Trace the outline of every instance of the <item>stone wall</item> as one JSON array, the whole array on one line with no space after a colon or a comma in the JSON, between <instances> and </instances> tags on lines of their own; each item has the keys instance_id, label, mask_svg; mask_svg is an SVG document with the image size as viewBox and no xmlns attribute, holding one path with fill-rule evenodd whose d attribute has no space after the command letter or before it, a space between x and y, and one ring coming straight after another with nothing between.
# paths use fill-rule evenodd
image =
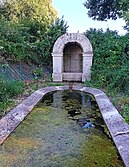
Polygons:
<instances>
[{"instance_id":1,"label":"stone wall","mask_svg":"<svg viewBox=\"0 0 129 167\"><path fill-rule=\"evenodd\" d=\"M71 44L70 44L66 46L65 45L63 56L63 72L74 73L82 73L82 52L83 52L79 45L75 44L77 43L73 43Z\"/></svg>"}]
</instances>

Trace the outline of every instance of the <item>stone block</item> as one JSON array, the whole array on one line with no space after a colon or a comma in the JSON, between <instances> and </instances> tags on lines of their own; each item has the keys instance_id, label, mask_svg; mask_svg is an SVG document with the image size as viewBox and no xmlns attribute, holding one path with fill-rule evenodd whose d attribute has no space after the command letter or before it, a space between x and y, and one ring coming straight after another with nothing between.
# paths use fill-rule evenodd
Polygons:
<instances>
[{"instance_id":1,"label":"stone block","mask_svg":"<svg viewBox=\"0 0 129 167\"><path fill-rule=\"evenodd\" d=\"M58 73L53 73L52 75L53 81L63 82L62 81L62 73L56 74Z\"/></svg>"},{"instance_id":2,"label":"stone block","mask_svg":"<svg viewBox=\"0 0 129 167\"><path fill-rule=\"evenodd\" d=\"M82 74L82 82L86 82L84 81L89 80L90 82L91 78L91 74L89 73L85 73L87 74Z\"/></svg>"},{"instance_id":3,"label":"stone block","mask_svg":"<svg viewBox=\"0 0 129 167\"><path fill-rule=\"evenodd\" d=\"M63 81L82 81L82 73L63 73Z\"/></svg>"}]
</instances>

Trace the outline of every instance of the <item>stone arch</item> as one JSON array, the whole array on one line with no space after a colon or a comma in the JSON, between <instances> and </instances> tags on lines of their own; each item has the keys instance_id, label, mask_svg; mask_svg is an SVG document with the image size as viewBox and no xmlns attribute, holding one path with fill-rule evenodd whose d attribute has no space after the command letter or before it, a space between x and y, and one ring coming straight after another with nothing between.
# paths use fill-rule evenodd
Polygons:
<instances>
[{"instance_id":1,"label":"stone arch","mask_svg":"<svg viewBox=\"0 0 129 167\"><path fill-rule=\"evenodd\" d=\"M78 33L67 33L59 37L56 41L54 45L52 54L53 58L53 81L61 81L65 80L70 81L81 81L90 80L91 76L91 72L90 70L92 63L93 53L92 46L89 40L85 35ZM82 50L82 63L83 61L82 68L82 72L65 72L64 70L63 63L64 49L69 45L71 45L73 48L73 45L78 45Z\"/></svg>"}]
</instances>

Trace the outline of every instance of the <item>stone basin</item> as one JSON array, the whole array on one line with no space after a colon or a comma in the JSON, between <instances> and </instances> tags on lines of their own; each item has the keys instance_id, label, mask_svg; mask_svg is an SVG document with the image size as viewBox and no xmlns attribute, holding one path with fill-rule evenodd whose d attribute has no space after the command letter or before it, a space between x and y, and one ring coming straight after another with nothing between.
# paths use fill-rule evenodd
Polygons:
<instances>
[{"instance_id":1,"label":"stone basin","mask_svg":"<svg viewBox=\"0 0 129 167\"><path fill-rule=\"evenodd\" d=\"M116 146L123 161L125 166L129 167L129 148L128 150L129 144L129 128L128 124L125 123L123 119L104 92L100 91L101 90L85 87L81 88L77 87L73 87L73 90L77 90L89 93L93 95L96 100L97 103L104 120L109 131ZM58 87L48 87L38 90L32 94L29 98L22 102L22 103L12 110L4 117L0 120L0 142L1 146L4 141L25 118L32 110L38 102L42 99L45 94L51 92L51 91L62 90L67 90L70 88L64 86Z\"/></svg>"}]
</instances>

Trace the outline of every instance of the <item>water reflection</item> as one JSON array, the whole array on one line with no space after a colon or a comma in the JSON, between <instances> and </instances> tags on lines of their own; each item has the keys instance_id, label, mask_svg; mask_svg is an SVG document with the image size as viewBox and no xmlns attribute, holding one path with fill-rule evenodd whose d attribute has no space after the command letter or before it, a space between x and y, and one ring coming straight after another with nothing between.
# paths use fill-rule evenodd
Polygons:
<instances>
[{"instance_id":1,"label":"water reflection","mask_svg":"<svg viewBox=\"0 0 129 167\"><path fill-rule=\"evenodd\" d=\"M77 91L57 91L48 94L45 96L42 102L47 106L51 106L55 108L59 108L65 110L66 110L68 119L71 119L77 122L77 124L81 126L83 128L95 128L99 129L104 132L104 126L103 128L104 123L100 113L96 102L93 96L90 95L83 92Z\"/></svg>"}]
</instances>

